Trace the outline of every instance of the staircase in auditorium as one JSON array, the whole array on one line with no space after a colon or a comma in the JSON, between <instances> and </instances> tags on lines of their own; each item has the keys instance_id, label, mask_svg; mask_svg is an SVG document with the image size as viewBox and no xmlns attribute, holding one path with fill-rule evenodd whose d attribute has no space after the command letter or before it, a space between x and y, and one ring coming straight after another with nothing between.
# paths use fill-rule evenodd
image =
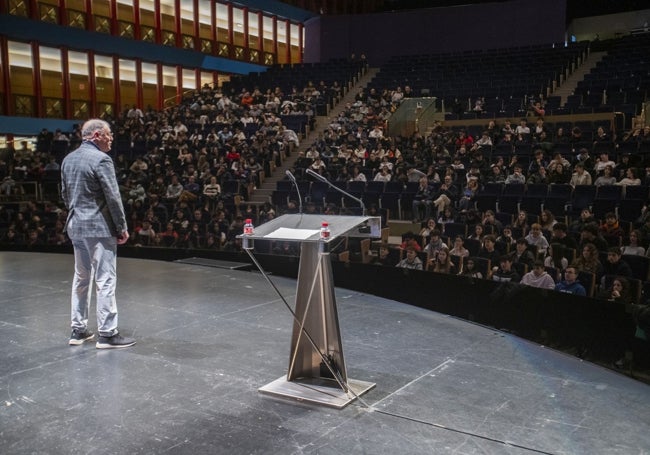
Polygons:
<instances>
[{"instance_id":1,"label":"staircase in auditorium","mask_svg":"<svg viewBox=\"0 0 650 455\"><path fill-rule=\"evenodd\" d=\"M568 100L568 96L573 94L577 86L578 82L584 79L585 75L589 73L607 53L605 52L591 52L581 65L573 71L553 93L554 96L561 96L561 105L564 106Z\"/></svg>"},{"instance_id":2,"label":"staircase in auditorium","mask_svg":"<svg viewBox=\"0 0 650 455\"><path fill-rule=\"evenodd\" d=\"M330 110L326 116L317 116L314 128L307 130L306 137L301 138L300 145L288 156L284 158L280 167L276 168L272 175L266 177L260 187L256 188L253 192L248 203L255 205L261 205L271 201L271 196L276 187L276 182L285 178L285 171L292 168L298 156L299 152L304 152L312 145L319 132L323 132L329 123L331 118L336 118L344 109L347 103L353 103L355 100L355 96L360 88L365 87L373 78L379 70L376 68L369 68L347 92L335 106Z\"/></svg>"}]
</instances>

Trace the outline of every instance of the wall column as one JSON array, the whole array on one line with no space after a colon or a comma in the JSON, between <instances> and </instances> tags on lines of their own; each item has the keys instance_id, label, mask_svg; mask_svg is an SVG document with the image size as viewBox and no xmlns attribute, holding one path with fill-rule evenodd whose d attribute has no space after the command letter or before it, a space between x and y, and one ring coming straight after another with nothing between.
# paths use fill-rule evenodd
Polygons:
<instances>
[{"instance_id":1,"label":"wall column","mask_svg":"<svg viewBox=\"0 0 650 455\"><path fill-rule=\"evenodd\" d=\"M263 25L264 27L263 15L261 11L258 11L257 15L258 25L258 31L259 35L258 40L258 53L259 57L257 63L262 64L264 63L264 32Z\"/></svg>"},{"instance_id":2,"label":"wall column","mask_svg":"<svg viewBox=\"0 0 650 455\"><path fill-rule=\"evenodd\" d=\"M304 30L304 26L302 23L298 24L298 37L299 43L298 41L299 54L299 58L298 63L302 63L303 61L303 55L304 51L303 46L303 42L304 38L303 37Z\"/></svg>"},{"instance_id":3,"label":"wall column","mask_svg":"<svg viewBox=\"0 0 650 455\"><path fill-rule=\"evenodd\" d=\"M61 55L62 84L63 108L63 116L67 119L72 118L73 110L71 97L70 82L70 77L69 56L68 51L66 47L60 47Z\"/></svg>"},{"instance_id":4,"label":"wall column","mask_svg":"<svg viewBox=\"0 0 650 455\"><path fill-rule=\"evenodd\" d=\"M161 7L160 0L154 0L154 20L155 44L161 44L162 40L162 30L161 11Z\"/></svg>"},{"instance_id":5,"label":"wall column","mask_svg":"<svg viewBox=\"0 0 650 455\"><path fill-rule=\"evenodd\" d=\"M136 87L136 107L144 111L144 99L143 88L142 65L142 59L136 57L135 61L136 75L135 79Z\"/></svg>"},{"instance_id":6,"label":"wall column","mask_svg":"<svg viewBox=\"0 0 650 455\"><path fill-rule=\"evenodd\" d=\"M95 59L95 55L93 51L88 51L88 70L89 78L90 100L90 111L89 113L91 118L96 118L99 114L98 109L96 77Z\"/></svg>"},{"instance_id":7,"label":"wall column","mask_svg":"<svg viewBox=\"0 0 650 455\"><path fill-rule=\"evenodd\" d=\"M65 26L66 24L66 19L65 21L67 9L66 8L66 4L65 0L58 0L58 14L57 21L58 25Z\"/></svg>"},{"instance_id":8,"label":"wall column","mask_svg":"<svg viewBox=\"0 0 650 455\"><path fill-rule=\"evenodd\" d=\"M39 20L39 17L38 4L36 0L28 0L28 11L29 17L33 20Z\"/></svg>"},{"instance_id":9,"label":"wall column","mask_svg":"<svg viewBox=\"0 0 650 455\"><path fill-rule=\"evenodd\" d=\"M279 51L278 42L278 25L277 16L272 16L272 33L273 49L274 61L275 63L279 63L279 57L278 55Z\"/></svg>"},{"instance_id":10,"label":"wall column","mask_svg":"<svg viewBox=\"0 0 650 455\"><path fill-rule=\"evenodd\" d=\"M110 32L112 36L119 36L118 14L117 1L111 1L110 4Z\"/></svg>"},{"instance_id":11,"label":"wall column","mask_svg":"<svg viewBox=\"0 0 650 455\"><path fill-rule=\"evenodd\" d=\"M141 29L141 19L140 4L140 0L133 0L134 24L134 39L139 42L142 38Z\"/></svg>"},{"instance_id":12,"label":"wall column","mask_svg":"<svg viewBox=\"0 0 650 455\"><path fill-rule=\"evenodd\" d=\"M119 58L115 54L112 58L113 62L113 80L112 80L115 97L115 113L114 118L121 118L122 104L121 95L120 79Z\"/></svg>"},{"instance_id":13,"label":"wall column","mask_svg":"<svg viewBox=\"0 0 650 455\"><path fill-rule=\"evenodd\" d=\"M194 50L200 52L201 50L200 22L200 17L199 12L200 4L199 0L194 0L193 5L193 24L194 46ZM213 1L209 3L214 3Z\"/></svg>"},{"instance_id":14,"label":"wall column","mask_svg":"<svg viewBox=\"0 0 650 455\"><path fill-rule=\"evenodd\" d=\"M181 65L177 65L176 68L177 85L176 98L176 104L180 104L182 100L183 88L183 73Z\"/></svg>"},{"instance_id":15,"label":"wall column","mask_svg":"<svg viewBox=\"0 0 650 455\"><path fill-rule=\"evenodd\" d=\"M33 70L32 75L33 88L36 100L35 117L44 117L44 113L43 98L40 73L41 73L40 56L40 49L37 42L31 42L32 60L32 66Z\"/></svg>"},{"instance_id":16,"label":"wall column","mask_svg":"<svg viewBox=\"0 0 650 455\"><path fill-rule=\"evenodd\" d=\"M249 39L249 28L248 11L248 7L242 8L243 20L243 30L244 38L243 42L244 54L245 60L248 61L250 52L249 45L250 44Z\"/></svg>"},{"instance_id":17,"label":"wall column","mask_svg":"<svg viewBox=\"0 0 650 455\"><path fill-rule=\"evenodd\" d=\"M95 26L93 13L92 0L86 0L85 5L86 26L86 30L90 31L94 31L95 30Z\"/></svg>"},{"instance_id":18,"label":"wall column","mask_svg":"<svg viewBox=\"0 0 650 455\"><path fill-rule=\"evenodd\" d=\"M157 85L157 94L156 98L157 100L157 104L156 108L159 112L164 109L164 91L163 70L163 66L161 62L156 63Z\"/></svg>"},{"instance_id":19,"label":"wall column","mask_svg":"<svg viewBox=\"0 0 650 455\"><path fill-rule=\"evenodd\" d=\"M290 64L292 63L291 54L291 45L290 26L290 22L289 20L285 20L286 36L286 62Z\"/></svg>"},{"instance_id":20,"label":"wall column","mask_svg":"<svg viewBox=\"0 0 650 455\"><path fill-rule=\"evenodd\" d=\"M6 36L0 36L0 48L2 67L2 73L0 76L2 82L4 94L4 101L3 112L9 116L14 114L14 105L11 101L13 97L11 92L10 75L9 67L10 67L8 48L8 41Z\"/></svg>"},{"instance_id":21,"label":"wall column","mask_svg":"<svg viewBox=\"0 0 650 455\"><path fill-rule=\"evenodd\" d=\"M181 0L174 0L174 7L175 19L174 23L175 33L175 45L178 49L183 47L182 31Z\"/></svg>"},{"instance_id":22,"label":"wall column","mask_svg":"<svg viewBox=\"0 0 650 455\"><path fill-rule=\"evenodd\" d=\"M213 56L218 54L218 40L217 27L216 2L211 0L210 4L211 26L211 30L212 52Z\"/></svg>"},{"instance_id":23,"label":"wall column","mask_svg":"<svg viewBox=\"0 0 650 455\"><path fill-rule=\"evenodd\" d=\"M234 41L234 23L233 6L230 2L228 5L228 34L229 54L229 58L234 58L234 51L233 47Z\"/></svg>"}]
</instances>

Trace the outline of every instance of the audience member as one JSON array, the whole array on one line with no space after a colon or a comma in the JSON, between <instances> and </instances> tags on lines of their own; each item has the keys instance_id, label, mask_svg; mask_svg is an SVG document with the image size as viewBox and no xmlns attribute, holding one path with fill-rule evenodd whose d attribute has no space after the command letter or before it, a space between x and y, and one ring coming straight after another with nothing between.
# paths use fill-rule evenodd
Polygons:
<instances>
[{"instance_id":1,"label":"audience member","mask_svg":"<svg viewBox=\"0 0 650 455\"><path fill-rule=\"evenodd\" d=\"M496 237L490 233L483 238L483 244L478 253L477 256L478 257L490 260L492 264L496 265L503 253L496 250Z\"/></svg>"},{"instance_id":2,"label":"audience member","mask_svg":"<svg viewBox=\"0 0 650 455\"><path fill-rule=\"evenodd\" d=\"M549 251L548 255L544 258L543 263L545 267L553 268L556 269L557 273L554 279L558 280L558 278L566 269L568 267L569 261L565 254L565 248L562 244L556 243L551 243L549 247Z\"/></svg>"},{"instance_id":3,"label":"audience member","mask_svg":"<svg viewBox=\"0 0 650 455\"><path fill-rule=\"evenodd\" d=\"M423 264L420 258L418 257L417 252L412 246L408 246L405 250L406 257L397 263L396 267L401 268L417 270L423 270Z\"/></svg>"},{"instance_id":4,"label":"audience member","mask_svg":"<svg viewBox=\"0 0 650 455\"><path fill-rule=\"evenodd\" d=\"M569 182L570 185L574 187L580 185L592 185L592 178L590 174L585 170L585 166L581 161L574 166L574 171Z\"/></svg>"},{"instance_id":5,"label":"audience member","mask_svg":"<svg viewBox=\"0 0 650 455\"><path fill-rule=\"evenodd\" d=\"M517 263L524 264L527 268L531 268L535 260L535 256L530 250L528 241L524 238L518 238L515 245L515 250L511 254L512 262Z\"/></svg>"},{"instance_id":6,"label":"audience member","mask_svg":"<svg viewBox=\"0 0 650 455\"><path fill-rule=\"evenodd\" d=\"M586 296L586 291L583 285L577 280L578 274L578 270L575 266L571 265L566 268L564 275L564 280L560 281L555 287L555 291L566 293L582 296Z\"/></svg>"},{"instance_id":7,"label":"audience member","mask_svg":"<svg viewBox=\"0 0 650 455\"><path fill-rule=\"evenodd\" d=\"M621 247L621 254L626 255L635 255L644 256L647 250L642 246L643 240L641 231L637 229L631 231L629 238L628 244Z\"/></svg>"},{"instance_id":8,"label":"audience member","mask_svg":"<svg viewBox=\"0 0 650 455\"><path fill-rule=\"evenodd\" d=\"M504 255L499 258L499 267L492 274L492 280L500 282L511 282L516 283L520 282L521 277L512 267L512 259L509 255Z\"/></svg>"},{"instance_id":9,"label":"audience member","mask_svg":"<svg viewBox=\"0 0 650 455\"><path fill-rule=\"evenodd\" d=\"M539 222L543 231L552 232L553 228L557 222L552 212L547 209L543 209L540 215Z\"/></svg>"},{"instance_id":10,"label":"audience member","mask_svg":"<svg viewBox=\"0 0 650 455\"><path fill-rule=\"evenodd\" d=\"M383 266L395 266L396 264L391 255L389 247L387 244L381 244L377 255L372 264Z\"/></svg>"},{"instance_id":11,"label":"audience member","mask_svg":"<svg viewBox=\"0 0 650 455\"><path fill-rule=\"evenodd\" d=\"M602 174L597 177L594 183L595 186L600 186L613 185L617 182L616 178L613 174L613 166L606 165L602 170Z\"/></svg>"},{"instance_id":12,"label":"audience member","mask_svg":"<svg viewBox=\"0 0 650 455\"><path fill-rule=\"evenodd\" d=\"M528 221L528 215L524 210L520 210L517 215L512 224L512 228L520 229L522 236L527 235L530 227Z\"/></svg>"},{"instance_id":13,"label":"audience member","mask_svg":"<svg viewBox=\"0 0 650 455\"><path fill-rule=\"evenodd\" d=\"M525 238L529 245L534 246L537 252L537 255L542 257L546 256L549 245L549 243L542 233L542 226L538 223L533 223L529 234Z\"/></svg>"},{"instance_id":14,"label":"audience member","mask_svg":"<svg viewBox=\"0 0 650 455\"><path fill-rule=\"evenodd\" d=\"M463 261L463 269L461 275L470 277L480 279L484 278L482 273L475 267L475 262L473 258L470 257Z\"/></svg>"},{"instance_id":15,"label":"audience member","mask_svg":"<svg viewBox=\"0 0 650 455\"><path fill-rule=\"evenodd\" d=\"M458 274L458 266L453 260L451 256L447 247L442 247L437 253L430 261L430 269L434 272L438 273L453 274Z\"/></svg>"},{"instance_id":16,"label":"audience member","mask_svg":"<svg viewBox=\"0 0 650 455\"><path fill-rule=\"evenodd\" d=\"M464 247L464 239L460 236L456 236L453 242L453 247L450 251L449 254L456 257L461 258L467 258L470 254L468 249ZM463 262L461 260L457 260L458 264Z\"/></svg>"},{"instance_id":17,"label":"audience member","mask_svg":"<svg viewBox=\"0 0 650 455\"><path fill-rule=\"evenodd\" d=\"M434 255L442 248L447 246L443 241L441 237L441 231L435 228L428 233L430 234L422 236L425 240L427 238L429 240L425 246L423 251L430 256ZM433 224L435 225L435 221Z\"/></svg>"},{"instance_id":18,"label":"audience member","mask_svg":"<svg viewBox=\"0 0 650 455\"><path fill-rule=\"evenodd\" d=\"M513 248L516 241L513 235L512 229L510 225L505 225L501 233L496 239L497 244L504 245L506 250L510 250L511 246Z\"/></svg>"},{"instance_id":19,"label":"audience member","mask_svg":"<svg viewBox=\"0 0 650 455\"><path fill-rule=\"evenodd\" d=\"M532 270L524 275L521 280L521 284L539 288L544 289L555 289L555 282L553 278L546 272L545 267L543 262L539 261L535 261Z\"/></svg>"},{"instance_id":20,"label":"audience member","mask_svg":"<svg viewBox=\"0 0 650 455\"><path fill-rule=\"evenodd\" d=\"M412 207L414 222L418 222L422 219L428 219L431 215L431 209L433 193L433 189L430 185L427 177L425 175L419 179L419 186L413 198ZM424 207L424 214L420 211Z\"/></svg>"},{"instance_id":21,"label":"audience member","mask_svg":"<svg viewBox=\"0 0 650 455\"><path fill-rule=\"evenodd\" d=\"M404 250L410 247L414 248L416 252L421 252L422 248L418 241L413 233L409 231L402 236L402 242L400 246L401 249Z\"/></svg>"},{"instance_id":22,"label":"audience member","mask_svg":"<svg viewBox=\"0 0 650 455\"><path fill-rule=\"evenodd\" d=\"M599 255L598 250L593 243L586 243L582 248L581 252L574 264L578 273L583 271L593 273L595 277L596 283L600 282L604 272L603 266L599 259Z\"/></svg>"},{"instance_id":23,"label":"audience member","mask_svg":"<svg viewBox=\"0 0 650 455\"><path fill-rule=\"evenodd\" d=\"M621 258L621 252L619 247L610 247L607 251L607 259L603 265L603 280L604 280L607 275L615 275L633 279L633 273L631 268L627 262ZM604 287L605 282L601 281L601 286Z\"/></svg>"},{"instance_id":24,"label":"audience member","mask_svg":"<svg viewBox=\"0 0 650 455\"><path fill-rule=\"evenodd\" d=\"M618 276L613 279L611 286L603 289L602 291L598 293L597 298L602 300L606 300L623 304L630 304L635 303L630 291L630 285L628 279Z\"/></svg>"},{"instance_id":25,"label":"audience member","mask_svg":"<svg viewBox=\"0 0 650 455\"><path fill-rule=\"evenodd\" d=\"M434 230L437 230L436 221L436 220L432 218L428 218L430 219L427 219L426 223L422 228L419 233L420 236L424 238L429 237Z\"/></svg>"},{"instance_id":26,"label":"audience member","mask_svg":"<svg viewBox=\"0 0 650 455\"><path fill-rule=\"evenodd\" d=\"M562 222L558 222L553 225L551 239L548 241L551 243L558 243L562 245L566 248L572 249L576 250L578 246L576 239L572 236L568 235L567 231L568 229L566 224Z\"/></svg>"},{"instance_id":27,"label":"audience member","mask_svg":"<svg viewBox=\"0 0 650 455\"><path fill-rule=\"evenodd\" d=\"M584 208L580 213L579 217L573 220L570 226L569 231L573 233L581 234L583 230L586 225L592 225L596 223L595 217L589 208Z\"/></svg>"},{"instance_id":28,"label":"audience member","mask_svg":"<svg viewBox=\"0 0 650 455\"><path fill-rule=\"evenodd\" d=\"M600 231L602 235L606 238L615 238L622 239L624 235L624 231L621 227L618 220L617 215L613 212L607 212L605 215L605 221L600 227Z\"/></svg>"}]
</instances>

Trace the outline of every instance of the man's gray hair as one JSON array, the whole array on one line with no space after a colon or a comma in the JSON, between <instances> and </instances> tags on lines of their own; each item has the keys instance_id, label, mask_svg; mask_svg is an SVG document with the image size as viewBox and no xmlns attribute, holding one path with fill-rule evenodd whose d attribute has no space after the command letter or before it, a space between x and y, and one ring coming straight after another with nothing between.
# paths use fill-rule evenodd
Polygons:
<instances>
[{"instance_id":1,"label":"man's gray hair","mask_svg":"<svg viewBox=\"0 0 650 455\"><path fill-rule=\"evenodd\" d=\"M96 131L106 129L110 130L110 125L106 121L99 119L90 119L83 124L82 129L82 139L90 139Z\"/></svg>"}]
</instances>

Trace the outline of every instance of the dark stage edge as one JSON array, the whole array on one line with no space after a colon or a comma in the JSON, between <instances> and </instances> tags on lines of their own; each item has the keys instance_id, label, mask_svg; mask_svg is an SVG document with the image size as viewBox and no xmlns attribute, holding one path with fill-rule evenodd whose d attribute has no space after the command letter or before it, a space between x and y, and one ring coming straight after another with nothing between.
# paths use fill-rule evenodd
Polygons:
<instances>
[{"instance_id":1,"label":"dark stage edge","mask_svg":"<svg viewBox=\"0 0 650 455\"><path fill-rule=\"evenodd\" d=\"M375 388L342 410L275 398L258 392L259 388L287 373L292 321L290 314L261 274L189 264L119 258L118 300L121 331L136 338L138 345L122 350L96 350L92 342L79 347L68 347L69 299L73 262L71 255L1 252L0 257L0 454L303 454L641 454L650 452L650 387L625 376L504 333L408 305L342 289L336 290L345 355L350 378L377 383ZM295 293L295 279L271 278L292 304Z\"/></svg>"}]
</instances>

